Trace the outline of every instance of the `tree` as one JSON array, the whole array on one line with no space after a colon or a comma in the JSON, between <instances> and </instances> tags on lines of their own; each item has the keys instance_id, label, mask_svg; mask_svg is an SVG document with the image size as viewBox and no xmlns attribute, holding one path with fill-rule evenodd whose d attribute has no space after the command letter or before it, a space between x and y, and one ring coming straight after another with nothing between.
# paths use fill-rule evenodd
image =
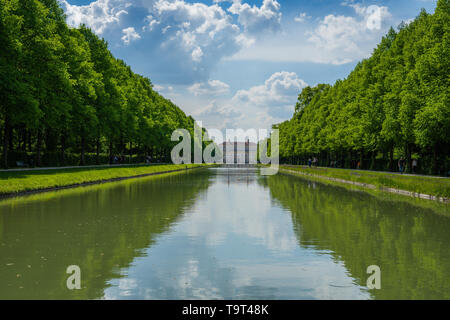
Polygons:
<instances>
[{"instance_id":1,"label":"tree","mask_svg":"<svg viewBox=\"0 0 450 320\"><path fill-rule=\"evenodd\" d=\"M320 84L315 87L305 87L299 95L292 120L279 124L280 132L280 154L285 162L305 161L309 156L318 155L328 164L330 160L338 160L341 166L354 167L357 160L365 169L387 169L394 170L394 158L406 157L409 165L413 155L422 159L422 172L445 174L450 166L449 160L450 114L449 91L450 86L448 72L450 68L449 17L449 0L439 0L434 15L427 14L423 9L414 21L408 24L402 23L396 32L392 27L374 51L371 57L360 62L345 80L339 80L332 86Z\"/></svg>"}]
</instances>

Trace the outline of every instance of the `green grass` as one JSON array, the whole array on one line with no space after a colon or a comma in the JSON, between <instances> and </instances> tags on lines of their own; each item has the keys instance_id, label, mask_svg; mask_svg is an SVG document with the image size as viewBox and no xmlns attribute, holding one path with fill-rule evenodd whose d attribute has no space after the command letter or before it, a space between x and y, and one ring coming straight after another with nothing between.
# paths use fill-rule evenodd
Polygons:
<instances>
[{"instance_id":1,"label":"green grass","mask_svg":"<svg viewBox=\"0 0 450 320\"><path fill-rule=\"evenodd\" d=\"M188 165L135 165L116 167L82 168L46 170L12 171L0 172L0 195L5 195L23 192L75 185L85 183L99 182L119 178L123 178L148 174L165 172L201 166L201 164L190 164Z\"/></svg>"},{"instance_id":2,"label":"green grass","mask_svg":"<svg viewBox=\"0 0 450 320\"><path fill-rule=\"evenodd\" d=\"M419 176L413 176L390 173L371 171L352 170L332 168L312 168L297 166L279 166L282 168L317 175L323 176L370 184L380 187L388 187L425 194L448 198L450 198L450 178Z\"/></svg>"}]
</instances>

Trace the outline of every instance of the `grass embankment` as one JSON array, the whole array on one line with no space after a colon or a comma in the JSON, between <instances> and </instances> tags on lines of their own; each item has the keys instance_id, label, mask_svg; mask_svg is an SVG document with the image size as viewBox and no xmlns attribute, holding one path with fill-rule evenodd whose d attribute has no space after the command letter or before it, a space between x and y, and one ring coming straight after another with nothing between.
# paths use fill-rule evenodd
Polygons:
<instances>
[{"instance_id":1,"label":"grass embankment","mask_svg":"<svg viewBox=\"0 0 450 320\"><path fill-rule=\"evenodd\" d=\"M0 172L0 196L23 193L33 191L46 190L92 183L97 183L124 178L142 176L198 167L205 165L199 164L190 164L186 165L135 165L115 167L82 168L62 169L41 170L19 171L8 171Z\"/></svg>"},{"instance_id":2,"label":"grass embankment","mask_svg":"<svg viewBox=\"0 0 450 320\"><path fill-rule=\"evenodd\" d=\"M311 168L300 166L290 166L282 165L281 168L297 171L304 173L313 175L340 179L373 185L379 188L391 188L408 191L440 197L450 198L450 178L433 177L410 175L404 175L392 173L356 170L329 168Z\"/></svg>"}]
</instances>

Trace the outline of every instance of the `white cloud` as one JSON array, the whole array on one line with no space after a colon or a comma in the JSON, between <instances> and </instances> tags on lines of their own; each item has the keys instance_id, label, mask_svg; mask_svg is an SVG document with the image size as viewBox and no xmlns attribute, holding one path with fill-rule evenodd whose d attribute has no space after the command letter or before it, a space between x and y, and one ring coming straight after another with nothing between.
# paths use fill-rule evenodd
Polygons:
<instances>
[{"instance_id":1,"label":"white cloud","mask_svg":"<svg viewBox=\"0 0 450 320\"><path fill-rule=\"evenodd\" d=\"M308 40L316 46L327 51L333 51L341 48L344 52L352 53L360 51L357 42L361 32L359 28L361 27L361 22L357 21L355 18L351 17L328 15L323 19L318 27L311 34Z\"/></svg>"},{"instance_id":2,"label":"white cloud","mask_svg":"<svg viewBox=\"0 0 450 320\"><path fill-rule=\"evenodd\" d=\"M211 103L204 108L200 109L195 112L196 115L201 116L218 116L223 122L224 118L230 121L234 118L234 119L238 118L242 116L242 112L239 110L233 107L227 106L222 106L218 104L216 100L212 100Z\"/></svg>"},{"instance_id":3,"label":"white cloud","mask_svg":"<svg viewBox=\"0 0 450 320\"><path fill-rule=\"evenodd\" d=\"M238 15L238 21L243 26L245 31L251 34L261 33L267 31L278 31L281 26L281 19L282 15L280 11L280 4L275 0L264 0L260 8L255 5L251 6L247 3L243 3L239 0L235 0L228 10L232 14Z\"/></svg>"},{"instance_id":4,"label":"white cloud","mask_svg":"<svg viewBox=\"0 0 450 320\"><path fill-rule=\"evenodd\" d=\"M285 62L308 62L332 64L342 64L368 57L386 32L393 21L387 7L381 6L371 6L365 7L361 5L347 2L342 4L354 8L354 14L348 16L329 14L319 20L313 29L307 29L307 23L292 25L290 30L281 34L277 38L265 39L248 48L244 48L228 59L231 60L251 60Z\"/></svg>"},{"instance_id":5,"label":"white cloud","mask_svg":"<svg viewBox=\"0 0 450 320\"><path fill-rule=\"evenodd\" d=\"M202 121L206 127L222 129L227 128L260 129L269 129L273 124L281 122L291 117L298 95L307 84L293 72L278 72L273 74L261 85L254 86L246 90L238 90L231 99L216 99L202 104L207 106L200 109L198 107L194 114L195 118ZM196 90L190 92L195 94Z\"/></svg>"},{"instance_id":6,"label":"white cloud","mask_svg":"<svg viewBox=\"0 0 450 320\"><path fill-rule=\"evenodd\" d=\"M131 43L130 42L137 40L141 38L139 34L135 31L134 27L130 27L128 28L122 30L122 31L124 34L125 35L121 38L123 42L127 45Z\"/></svg>"},{"instance_id":7,"label":"white cloud","mask_svg":"<svg viewBox=\"0 0 450 320\"><path fill-rule=\"evenodd\" d=\"M299 13L299 15L294 18L294 21L297 22L303 22L308 18L309 18L305 12L301 13Z\"/></svg>"},{"instance_id":8,"label":"white cloud","mask_svg":"<svg viewBox=\"0 0 450 320\"><path fill-rule=\"evenodd\" d=\"M203 52L201 48L200 47L196 47L192 52L191 57L192 55L192 60L196 62L200 62L202 58L203 54Z\"/></svg>"},{"instance_id":9,"label":"white cloud","mask_svg":"<svg viewBox=\"0 0 450 320\"><path fill-rule=\"evenodd\" d=\"M154 84L153 87L154 90L158 92L162 91L166 88L165 87L160 85Z\"/></svg>"},{"instance_id":10,"label":"white cloud","mask_svg":"<svg viewBox=\"0 0 450 320\"><path fill-rule=\"evenodd\" d=\"M231 0L228 9L216 3L208 4L183 0L96 0L87 5L70 5L67 0L60 0L66 13L70 25L77 26L83 23L92 28L94 32L107 38L112 47L119 47L121 42L127 45L139 39L140 51L126 53L131 65L141 65L141 71L151 75L158 75L157 81L161 83L182 84L190 85L209 80L211 69L225 58L232 56L244 48L251 48L257 41L256 33L271 30L279 30L281 17L279 2L275 0L264 0L260 6L250 5L242 1ZM154 63L147 63L150 54Z\"/></svg>"},{"instance_id":11,"label":"white cloud","mask_svg":"<svg viewBox=\"0 0 450 320\"><path fill-rule=\"evenodd\" d=\"M211 67L219 62L223 57L232 55L248 42L242 35L239 27L233 23L232 17L217 4L209 5L201 3L189 3L182 0L171 1L165 0L158 0L149 10L149 14L147 18L147 24L144 28L146 36L159 45L155 48L162 56L171 57L173 68L178 67L179 73L183 73L188 77L195 77L197 81L201 78L207 79Z\"/></svg>"},{"instance_id":12,"label":"white cloud","mask_svg":"<svg viewBox=\"0 0 450 320\"><path fill-rule=\"evenodd\" d=\"M131 5L123 0L99 0L89 3L91 4L78 6L69 4L66 0L60 0L61 5L67 16L67 23L72 26L77 27L81 24L85 24L98 34L102 34L108 26L118 24L120 21L122 16L128 14L127 8Z\"/></svg>"},{"instance_id":13,"label":"white cloud","mask_svg":"<svg viewBox=\"0 0 450 320\"><path fill-rule=\"evenodd\" d=\"M209 128L216 128L220 130L227 128L235 128L238 123L245 122L245 116L242 110L239 109L226 103L215 101L217 100L212 100L206 107L195 110L193 114L197 120L202 121L205 126Z\"/></svg>"},{"instance_id":14,"label":"white cloud","mask_svg":"<svg viewBox=\"0 0 450 320\"><path fill-rule=\"evenodd\" d=\"M248 90L239 90L234 97L233 100L237 102L259 106L275 108L278 107L283 107L287 105L295 105L296 98L302 89L307 86L306 82L299 78L296 73L283 71L272 74L265 82L263 85L253 87Z\"/></svg>"},{"instance_id":15,"label":"white cloud","mask_svg":"<svg viewBox=\"0 0 450 320\"><path fill-rule=\"evenodd\" d=\"M387 25L382 23L391 16L387 7L372 6L364 7L358 4L349 4L355 11L358 16L337 16L332 14L328 15L320 22L318 27L312 32L309 35L308 41L314 45L317 49L322 50L325 54L322 58L325 62L339 64L348 62L365 57L370 53L369 48L374 46L380 39L381 35L385 33Z\"/></svg>"},{"instance_id":16,"label":"white cloud","mask_svg":"<svg viewBox=\"0 0 450 320\"><path fill-rule=\"evenodd\" d=\"M177 90L176 92L174 87L170 85L165 85L165 86L157 84L153 84L153 89L158 92L164 95L166 98L173 99L180 97L180 94L179 94Z\"/></svg>"},{"instance_id":17,"label":"white cloud","mask_svg":"<svg viewBox=\"0 0 450 320\"><path fill-rule=\"evenodd\" d=\"M195 96L206 95L211 96L224 94L228 92L229 90L229 85L221 81L217 80L210 80L207 82L199 83L195 83L195 84L189 87L189 91L195 95Z\"/></svg>"}]
</instances>

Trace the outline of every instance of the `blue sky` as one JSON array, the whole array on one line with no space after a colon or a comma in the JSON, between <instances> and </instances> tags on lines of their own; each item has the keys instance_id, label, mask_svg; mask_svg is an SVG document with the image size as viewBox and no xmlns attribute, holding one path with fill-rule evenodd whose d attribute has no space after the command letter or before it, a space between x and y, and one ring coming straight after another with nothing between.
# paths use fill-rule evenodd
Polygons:
<instances>
[{"instance_id":1,"label":"blue sky","mask_svg":"<svg viewBox=\"0 0 450 320\"><path fill-rule=\"evenodd\" d=\"M84 23L109 42L111 50L116 57L124 60L138 73L150 78L156 90L179 105L186 113L201 121L205 127L222 129L244 128L268 128L273 124L289 119L292 115L298 93L307 85L315 85L319 83L333 83L338 79L344 79L359 60L369 56L391 25L395 27L402 21L409 21L417 16L422 7L432 14L436 5L434 0L258 0L59 0L66 13L68 23L73 26Z\"/></svg>"}]
</instances>

